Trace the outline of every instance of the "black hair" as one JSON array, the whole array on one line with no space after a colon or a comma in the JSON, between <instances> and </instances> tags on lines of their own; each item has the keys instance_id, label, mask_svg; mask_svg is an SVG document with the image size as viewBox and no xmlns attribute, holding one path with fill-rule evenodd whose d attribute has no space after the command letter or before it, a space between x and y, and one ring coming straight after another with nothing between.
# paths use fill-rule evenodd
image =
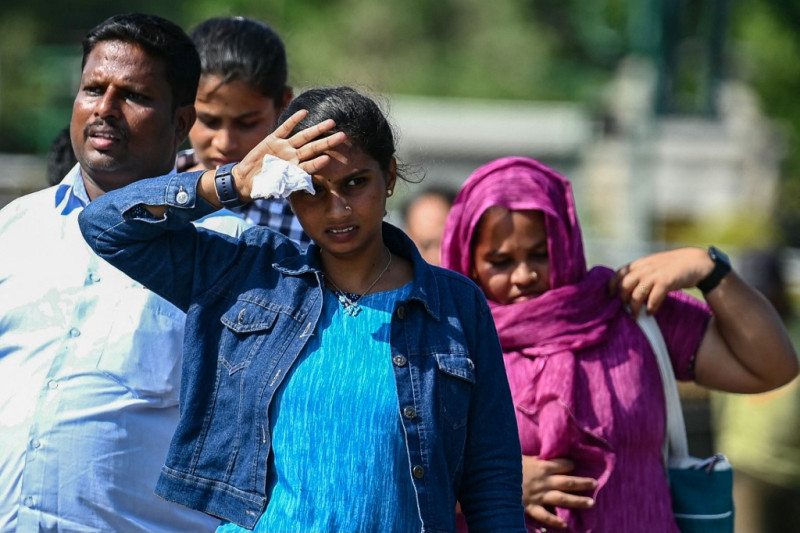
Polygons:
<instances>
[{"instance_id":1,"label":"black hair","mask_svg":"<svg viewBox=\"0 0 800 533\"><path fill-rule=\"evenodd\" d=\"M241 80L265 97L272 99L278 107L282 107L283 96L287 88L287 60L284 44L276 32L269 26L259 21L243 17L220 17L206 20L197 26L191 35L200 56L202 75L216 74L222 77L221 85L234 80Z\"/></svg>"},{"instance_id":2,"label":"black hair","mask_svg":"<svg viewBox=\"0 0 800 533\"><path fill-rule=\"evenodd\" d=\"M164 62L165 77L172 89L173 109L194 103L197 91L200 73L200 60L193 42L181 28L172 22L157 16L138 13L130 13L111 17L90 30L82 42L83 53L81 68L85 67L89 55L98 43L110 41L119 41L138 45L149 55Z\"/></svg>"},{"instance_id":3,"label":"black hair","mask_svg":"<svg viewBox=\"0 0 800 533\"><path fill-rule=\"evenodd\" d=\"M70 135L70 129L69 125L60 131L53 141L47 155L46 166L47 180L49 185L57 185L77 163L77 159L72 146Z\"/></svg>"},{"instance_id":4,"label":"black hair","mask_svg":"<svg viewBox=\"0 0 800 533\"><path fill-rule=\"evenodd\" d=\"M329 135L340 131L345 133L349 141L378 162L382 171L388 172L396 150L393 131L386 117L374 100L350 87L331 87L329 88L316 88L304 92L294 99L281 116L280 122L284 121L297 111L304 109L308 111L308 115L293 129L291 135L328 119L334 119L335 127L323 135ZM398 171L398 178L404 179Z\"/></svg>"}]
</instances>

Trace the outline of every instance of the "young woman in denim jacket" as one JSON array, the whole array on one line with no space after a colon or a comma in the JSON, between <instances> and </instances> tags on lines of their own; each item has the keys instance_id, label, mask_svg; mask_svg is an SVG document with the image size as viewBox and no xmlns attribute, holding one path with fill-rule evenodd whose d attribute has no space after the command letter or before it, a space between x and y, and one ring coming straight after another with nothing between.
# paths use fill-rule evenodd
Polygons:
<instances>
[{"instance_id":1,"label":"young woman in denim jacket","mask_svg":"<svg viewBox=\"0 0 800 533\"><path fill-rule=\"evenodd\" d=\"M102 257L188 313L181 398L182 417L155 492L163 497L222 518L220 532L253 528L264 531L454 531L457 500L472 531L525 531L521 498L521 456L512 404L492 316L482 293L467 277L425 264L408 237L382 219L398 175L392 130L375 102L350 88L314 89L298 97L284 115L291 117L232 169L234 196L246 203L265 154L278 156L312 174L315 193L293 192L289 200L314 244L304 254L284 236L260 227L250 229L238 240L195 228L190 222L220 207L213 170L147 179L106 195L91 204L79 219L87 241Z\"/></svg>"}]
</instances>

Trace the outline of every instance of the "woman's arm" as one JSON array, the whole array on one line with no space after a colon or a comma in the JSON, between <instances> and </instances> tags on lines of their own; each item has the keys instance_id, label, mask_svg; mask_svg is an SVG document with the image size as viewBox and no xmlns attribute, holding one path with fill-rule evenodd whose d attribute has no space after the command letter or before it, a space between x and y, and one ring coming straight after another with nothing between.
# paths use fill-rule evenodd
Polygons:
<instances>
[{"instance_id":1,"label":"woman's arm","mask_svg":"<svg viewBox=\"0 0 800 533\"><path fill-rule=\"evenodd\" d=\"M96 253L133 278L185 311L195 295L203 292L228 271L247 247L241 241L210 232L197 230L189 223L220 208L214 184L214 171L201 171L141 180L97 198L80 214L79 221L84 237ZM298 165L307 172L315 172L326 165L329 157L322 152L344 141L344 135L340 133L314 141L317 136L333 127L333 122L329 120L285 138L306 113L302 111L295 114L249 153L234 169L235 186L241 199L250 200L250 186L255 175L259 172L265 155L276 155Z\"/></svg>"},{"instance_id":2,"label":"woman's arm","mask_svg":"<svg viewBox=\"0 0 800 533\"><path fill-rule=\"evenodd\" d=\"M324 152L344 142L346 136L341 131L330 136L317 139L320 135L335 127L333 120L327 120L301 131L291 137L287 136L308 113L302 109L290 117L245 156L243 160L233 167L232 173L236 190L241 201L248 203L253 200L250 195L253 179L261 169L264 156L271 155L298 166L309 174L314 174L327 165L329 158ZM216 192L215 181L215 171L209 170L204 172L197 184L197 192L198 196L218 209L222 207ZM147 209L155 218L162 218L167 209L166 205L147 205Z\"/></svg>"},{"instance_id":3,"label":"woman's arm","mask_svg":"<svg viewBox=\"0 0 800 533\"><path fill-rule=\"evenodd\" d=\"M477 307L470 331L476 340L470 348L470 357L474 359L476 380L470 400L468 437L465 448L464 469L460 491L457 496L471 532L492 531L525 531L521 489L521 454L514 410L498 338L490 312L484 302L483 307Z\"/></svg>"},{"instance_id":4,"label":"woman's arm","mask_svg":"<svg viewBox=\"0 0 800 533\"><path fill-rule=\"evenodd\" d=\"M765 297L746 283L734 272L729 272L718 285L705 294L705 299L712 311L713 316L700 344L695 363L695 379L701 385L730 392L755 393L774 389L791 381L798 373L797 356L779 315ZM611 291L618 291L623 301L629 303L635 315L644 307L650 315L656 312L670 291L694 287L711 273L715 265L707 251L699 248L685 248L655 254L639 259L620 269L612 280Z\"/></svg>"}]
</instances>

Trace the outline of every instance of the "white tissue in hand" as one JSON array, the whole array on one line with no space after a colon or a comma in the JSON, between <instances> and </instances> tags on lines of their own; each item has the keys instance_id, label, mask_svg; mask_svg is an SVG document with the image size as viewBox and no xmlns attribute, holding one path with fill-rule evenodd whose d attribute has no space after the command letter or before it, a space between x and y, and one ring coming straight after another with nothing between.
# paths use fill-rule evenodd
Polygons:
<instances>
[{"instance_id":1,"label":"white tissue in hand","mask_svg":"<svg viewBox=\"0 0 800 533\"><path fill-rule=\"evenodd\" d=\"M254 199L265 198L286 198L292 193L298 191L305 191L313 195L315 193L310 175L300 168L272 155L266 155L263 160L261 169L252 180L250 197Z\"/></svg>"}]
</instances>

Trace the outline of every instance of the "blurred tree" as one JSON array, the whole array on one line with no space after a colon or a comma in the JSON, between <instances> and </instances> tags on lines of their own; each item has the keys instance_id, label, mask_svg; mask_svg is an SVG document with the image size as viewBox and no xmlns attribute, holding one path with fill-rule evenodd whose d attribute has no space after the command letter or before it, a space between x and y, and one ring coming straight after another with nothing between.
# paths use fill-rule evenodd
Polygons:
<instances>
[{"instance_id":1,"label":"blurred tree","mask_svg":"<svg viewBox=\"0 0 800 533\"><path fill-rule=\"evenodd\" d=\"M797 59L800 53L800 0L762 0L757 2L738 2L733 39L734 64L737 70L731 74L750 84L760 96L764 112L778 123L787 137L787 149L777 215L787 244L795 247L800 246L800 144L800 63Z\"/></svg>"},{"instance_id":2,"label":"blurred tree","mask_svg":"<svg viewBox=\"0 0 800 533\"><path fill-rule=\"evenodd\" d=\"M512 99L589 100L596 98L600 88L612 75L615 62L625 53L625 0L608 0L604 2L504 0L488 3L478 0L385 0L381 2L355 0L231 0L222 8L217 0L177 0L168 4L157 0L131 0L125 9L157 13L190 28L209 16L239 14L256 17L273 25L285 38L291 66L291 79L296 86L347 83L381 92ZM78 43L88 28L119 10L105 2L85 0L54 4L40 0L7 0L3 3L0 30L0 150L45 151L44 139L50 139L69 115L69 105L77 83L65 50L78 50ZM43 49L43 45L63 47ZM70 68L57 67L65 62Z\"/></svg>"}]
</instances>

